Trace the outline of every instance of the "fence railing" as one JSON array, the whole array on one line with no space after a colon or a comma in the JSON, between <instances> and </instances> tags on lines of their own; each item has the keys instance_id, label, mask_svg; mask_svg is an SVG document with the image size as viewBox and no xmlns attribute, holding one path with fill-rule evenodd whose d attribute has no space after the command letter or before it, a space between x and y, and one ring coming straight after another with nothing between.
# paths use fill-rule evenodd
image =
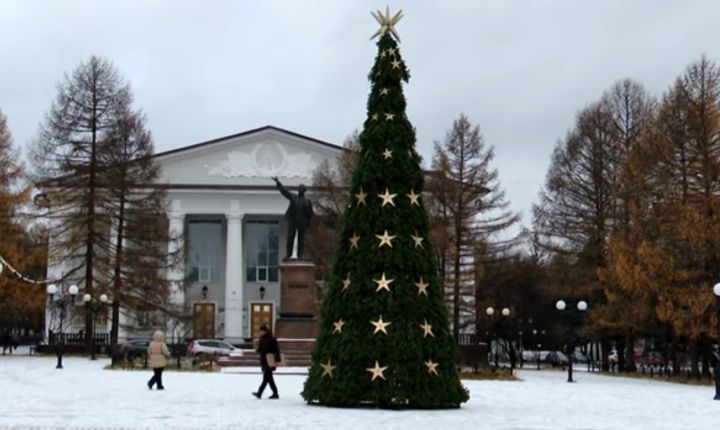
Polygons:
<instances>
[{"instance_id":1,"label":"fence railing","mask_svg":"<svg viewBox=\"0 0 720 430\"><path fill-rule=\"evenodd\" d=\"M86 341L84 334L76 333L54 333L50 336L49 345L55 345L59 342L65 346L84 346ZM105 333L94 333L94 344L97 346L105 346L109 345L109 334Z\"/></svg>"},{"instance_id":2,"label":"fence railing","mask_svg":"<svg viewBox=\"0 0 720 430\"><path fill-rule=\"evenodd\" d=\"M482 338L480 335L473 333L459 333L458 342L459 345L477 345L485 343L486 339Z\"/></svg>"}]
</instances>

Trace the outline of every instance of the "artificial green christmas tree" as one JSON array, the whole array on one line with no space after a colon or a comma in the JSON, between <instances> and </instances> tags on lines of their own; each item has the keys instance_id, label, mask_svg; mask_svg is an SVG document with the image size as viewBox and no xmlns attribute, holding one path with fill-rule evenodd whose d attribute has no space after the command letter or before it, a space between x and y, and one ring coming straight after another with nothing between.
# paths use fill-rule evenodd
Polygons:
<instances>
[{"instance_id":1,"label":"artificial green christmas tree","mask_svg":"<svg viewBox=\"0 0 720 430\"><path fill-rule=\"evenodd\" d=\"M468 399L467 392L460 382L457 367L457 347L451 335L444 295L437 276L435 252L431 243L429 217L423 206L424 175L415 148L415 132L405 113L406 104L401 84L410 77L397 46L398 37L393 27L401 17L401 12L391 17L388 10L374 14L380 25L377 58L370 74L371 92L368 102L368 115L360 137L359 160L352 179L350 204L343 214L340 240L333 268L333 277L323 303L321 328L312 354L313 362L302 395L310 403L337 406L371 405L383 407L434 408L457 407Z\"/></svg>"}]
</instances>

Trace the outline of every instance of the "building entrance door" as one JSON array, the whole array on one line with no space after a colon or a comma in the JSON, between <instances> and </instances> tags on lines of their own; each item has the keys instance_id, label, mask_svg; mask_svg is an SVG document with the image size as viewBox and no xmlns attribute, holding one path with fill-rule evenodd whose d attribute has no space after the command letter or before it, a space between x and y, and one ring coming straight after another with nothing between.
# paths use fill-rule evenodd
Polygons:
<instances>
[{"instance_id":1,"label":"building entrance door","mask_svg":"<svg viewBox=\"0 0 720 430\"><path fill-rule=\"evenodd\" d=\"M273 303L253 303L251 307L251 335L252 339L257 339L260 335L260 327L265 324L272 329Z\"/></svg>"},{"instance_id":2,"label":"building entrance door","mask_svg":"<svg viewBox=\"0 0 720 430\"><path fill-rule=\"evenodd\" d=\"M215 338L215 303L193 303L193 339L211 339Z\"/></svg>"}]
</instances>

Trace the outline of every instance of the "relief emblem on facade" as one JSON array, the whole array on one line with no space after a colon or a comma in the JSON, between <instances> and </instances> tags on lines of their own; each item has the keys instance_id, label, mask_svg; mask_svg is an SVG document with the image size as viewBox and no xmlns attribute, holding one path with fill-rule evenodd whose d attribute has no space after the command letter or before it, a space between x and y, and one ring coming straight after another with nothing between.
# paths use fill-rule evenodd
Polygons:
<instances>
[{"instance_id":1,"label":"relief emblem on facade","mask_svg":"<svg viewBox=\"0 0 720 430\"><path fill-rule=\"evenodd\" d=\"M208 164L204 165L210 176L219 176L227 178L245 177L250 178L266 178L272 176L279 176L289 178L309 178L317 163L310 154L300 152L296 153L290 153L279 143L272 142L258 144L248 151L239 150L228 152L223 160L216 164Z\"/></svg>"}]
</instances>

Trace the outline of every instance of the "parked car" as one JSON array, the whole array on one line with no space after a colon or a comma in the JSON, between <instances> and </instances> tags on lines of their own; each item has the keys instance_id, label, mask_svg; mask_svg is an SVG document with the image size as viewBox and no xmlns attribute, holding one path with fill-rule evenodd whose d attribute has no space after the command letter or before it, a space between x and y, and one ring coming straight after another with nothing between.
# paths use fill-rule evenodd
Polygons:
<instances>
[{"instance_id":1,"label":"parked car","mask_svg":"<svg viewBox=\"0 0 720 430\"><path fill-rule=\"evenodd\" d=\"M642 355L640 363L651 366L663 366L666 364L666 360L660 352L656 351L649 351Z\"/></svg>"},{"instance_id":2,"label":"parked car","mask_svg":"<svg viewBox=\"0 0 720 430\"><path fill-rule=\"evenodd\" d=\"M537 351L537 356L533 356L532 362L536 362L539 357L540 363L549 364L553 366L562 366L567 365L568 361L567 355L560 351L553 350L551 351L545 350Z\"/></svg>"},{"instance_id":3,"label":"parked car","mask_svg":"<svg viewBox=\"0 0 720 430\"><path fill-rule=\"evenodd\" d=\"M121 354L124 358L128 360L132 360L139 357L145 357L147 353L148 344L152 341L149 339L133 339L124 344L121 349Z\"/></svg>"},{"instance_id":4,"label":"parked car","mask_svg":"<svg viewBox=\"0 0 720 430\"><path fill-rule=\"evenodd\" d=\"M242 356L242 351L229 343L224 341L209 339L197 339L190 342L188 346L187 352L189 356L195 357L202 354L213 355L215 354L229 356Z\"/></svg>"},{"instance_id":5,"label":"parked car","mask_svg":"<svg viewBox=\"0 0 720 430\"><path fill-rule=\"evenodd\" d=\"M577 363L584 364L588 363L588 356L584 353L577 350L573 352L573 359L574 363Z\"/></svg>"}]
</instances>

